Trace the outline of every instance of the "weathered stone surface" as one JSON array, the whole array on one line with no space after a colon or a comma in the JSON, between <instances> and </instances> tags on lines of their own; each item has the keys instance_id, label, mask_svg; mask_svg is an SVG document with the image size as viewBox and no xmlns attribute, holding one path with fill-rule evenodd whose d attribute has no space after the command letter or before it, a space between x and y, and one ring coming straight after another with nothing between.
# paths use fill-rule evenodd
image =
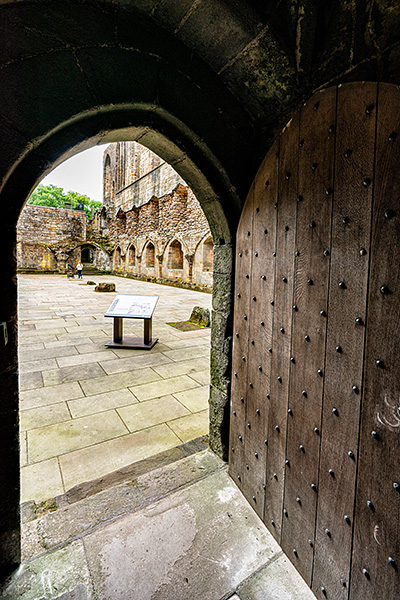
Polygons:
<instances>
[{"instance_id":1,"label":"weathered stone surface","mask_svg":"<svg viewBox=\"0 0 400 600\"><path fill-rule=\"evenodd\" d=\"M101 283L97 285L96 286L94 290L96 292L114 292L116 291L115 284L113 283Z\"/></svg>"},{"instance_id":2,"label":"weathered stone surface","mask_svg":"<svg viewBox=\"0 0 400 600\"><path fill-rule=\"evenodd\" d=\"M151 506L109 525L103 529L85 536L85 545L97 595L104 600L149 600L156 598L167 600L190 598L213 600L223 597L280 551L278 546L254 512L249 510L247 502L225 472L218 472L182 490L170 495Z\"/></svg>"},{"instance_id":3,"label":"weathered stone surface","mask_svg":"<svg viewBox=\"0 0 400 600\"><path fill-rule=\"evenodd\" d=\"M66 260L70 260L75 265L80 258L80 248L74 251L74 247L86 240L86 215L85 211L61 209L45 206L28 205L24 207L18 222L17 233L17 252L18 264L19 268L47 271L65 271Z\"/></svg>"},{"instance_id":4,"label":"weathered stone surface","mask_svg":"<svg viewBox=\"0 0 400 600\"><path fill-rule=\"evenodd\" d=\"M199 306L195 306L192 310L191 314L189 318L189 321L197 324L204 327L209 327L211 323L210 312L208 308L204 308Z\"/></svg>"},{"instance_id":5,"label":"weathered stone surface","mask_svg":"<svg viewBox=\"0 0 400 600\"><path fill-rule=\"evenodd\" d=\"M94 595L89 572L85 559L83 544L81 540L72 543L60 550L47 554L24 566L16 571L10 581L6 583L1 596L3 600L92 600Z\"/></svg>"},{"instance_id":6,"label":"weathered stone surface","mask_svg":"<svg viewBox=\"0 0 400 600\"><path fill-rule=\"evenodd\" d=\"M153 463L148 463L148 471L143 473L133 473L133 477L128 481L92 495L79 501L75 501L70 497L71 504L49 513L35 520L37 536L42 549L50 549L81 534L85 534L98 526L114 519L120 515L126 514L157 500L218 470L225 468L225 464L221 461L209 450L205 450L182 459L182 454L175 456L173 463L157 468L152 469Z\"/></svg>"},{"instance_id":7,"label":"weathered stone surface","mask_svg":"<svg viewBox=\"0 0 400 600\"><path fill-rule=\"evenodd\" d=\"M283 554L277 560L272 561L268 564L239 588L240 600L315 600L315 596L299 576L295 568Z\"/></svg>"},{"instance_id":8,"label":"weathered stone surface","mask_svg":"<svg viewBox=\"0 0 400 600\"><path fill-rule=\"evenodd\" d=\"M218 456L224 460L228 461L229 435L229 427L230 409L228 393L224 392L212 385L211 384L210 391L209 414L210 421L209 428L209 441L210 447Z\"/></svg>"}]
</instances>

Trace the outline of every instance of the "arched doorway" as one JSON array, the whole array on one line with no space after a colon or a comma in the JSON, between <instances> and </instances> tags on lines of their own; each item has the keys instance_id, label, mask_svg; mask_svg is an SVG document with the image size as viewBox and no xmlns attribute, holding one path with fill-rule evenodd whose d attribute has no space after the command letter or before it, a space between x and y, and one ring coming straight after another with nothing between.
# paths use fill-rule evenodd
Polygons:
<instances>
[{"instance_id":1,"label":"arched doorway","mask_svg":"<svg viewBox=\"0 0 400 600\"><path fill-rule=\"evenodd\" d=\"M92 264L94 260L94 255L93 250L92 248L87 246L88 247L83 247L81 250L81 262L84 264Z\"/></svg>"}]
</instances>

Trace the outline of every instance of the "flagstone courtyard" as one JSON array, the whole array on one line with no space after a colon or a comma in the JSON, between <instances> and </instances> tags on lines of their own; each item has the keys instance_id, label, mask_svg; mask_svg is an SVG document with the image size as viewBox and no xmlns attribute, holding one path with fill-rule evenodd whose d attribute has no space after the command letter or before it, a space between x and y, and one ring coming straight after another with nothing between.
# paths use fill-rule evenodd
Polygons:
<instances>
[{"instance_id":1,"label":"flagstone courtyard","mask_svg":"<svg viewBox=\"0 0 400 600\"><path fill-rule=\"evenodd\" d=\"M59 275L20 275L19 280L19 334L22 503L33 501L37 504L124 469L135 463L182 448L193 440L200 438L205 448L208 429L208 408L210 329L182 332L166 323L187 320L194 306L211 307L211 294L196 292L117 277L103 276L89 277L97 282L114 282L118 293L158 295L159 299L153 318L153 336L160 339L152 350L108 349L104 344L112 339L113 319L103 317L116 293L95 293L93 287L82 281ZM143 320L124 319L124 334L143 337Z\"/></svg>"},{"instance_id":2,"label":"flagstone courtyard","mask_svg":"<svg viewBox=\"0 0 400 600\"><path fill-rule=\"evenodd\" d=\"M19 277L20 397L22 484L22 565L0 590L3 600L28 600L74 598L85 600L186 600L193 597L208 600L312 600L313 595L227 473L227 465L207 449L210 329L182 332L166 323L187 320L194 306L211 307L211 295L115 277L93 277L98 282L115 282L118 293L160 295L153 319L153 336L160 339L152 350L107 349L104 344L112 339L112 319L103 317L116 294L98 294L85 281L69 280L59 275L48 276L23 275ZM143 335L143 320L125 320L124 332L137 336Z\"/></svg>"}]
</instances>

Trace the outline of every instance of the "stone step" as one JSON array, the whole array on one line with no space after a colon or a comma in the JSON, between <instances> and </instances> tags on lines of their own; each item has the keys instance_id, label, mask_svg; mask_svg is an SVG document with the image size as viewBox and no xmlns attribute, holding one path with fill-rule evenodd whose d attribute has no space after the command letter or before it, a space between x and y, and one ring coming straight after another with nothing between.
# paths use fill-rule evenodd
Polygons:
<instances>
[{"instance_id":1,"label":"stone step","mask_svg":"<svg viewBox=\"0 0 400 600\"><path fill-rule=\"evenodd\" d=\"M151 471L44 515L25 524L23 544L24 563L7 582L0 596L6 600L147 600L316 600L314 596L227 473L227 465L207 449Z\"/></svg>"},{"instance_id":2,"label":"stone step","mask_svg":"<svg viewBox=\"0 0 400 600\"><path fill-rule=\"evenodd\" d=\"M33 513L28 521L23 515L22 534L22 557L24 561L29 560L42 553L69 543L78 536L85 535L110 521L145 507L172 493L216 472L227 467L215 454L207 449L154 469L147 470L137 477L133 476L123 483L114 485L92 494L90 484L70 494L48 501L42 507L45 513L37 517Z\"/></svg>"}]
</instances>

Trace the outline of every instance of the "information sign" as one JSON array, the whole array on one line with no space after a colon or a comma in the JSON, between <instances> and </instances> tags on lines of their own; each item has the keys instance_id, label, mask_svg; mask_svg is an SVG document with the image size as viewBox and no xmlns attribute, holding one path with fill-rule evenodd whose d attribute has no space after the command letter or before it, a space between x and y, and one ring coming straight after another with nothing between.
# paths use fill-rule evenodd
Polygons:
<instances>
[{"instance_id":1,"label":"information sign","mask_svg":"<svg viewBox=\"0 0 400 600\"><path fill-rule=\"evenodd\" d=\"M105 315L107 317L139 318L148 319L152 317L154 310L159 298L158 296L135 295L123 294L119 294L112 302Z\"/></svg>"}]
</instances>

